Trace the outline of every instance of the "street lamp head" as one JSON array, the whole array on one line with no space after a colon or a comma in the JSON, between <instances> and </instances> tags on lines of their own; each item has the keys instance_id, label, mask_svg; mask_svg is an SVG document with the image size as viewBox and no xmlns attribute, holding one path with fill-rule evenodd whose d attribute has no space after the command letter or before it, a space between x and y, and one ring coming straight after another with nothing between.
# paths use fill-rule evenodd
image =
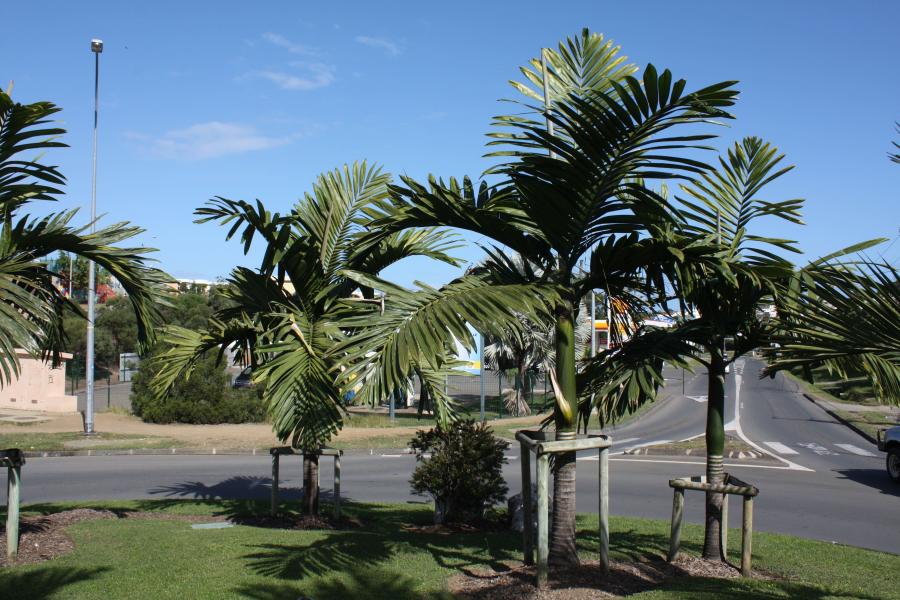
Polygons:
<instances>
[{"instance_id":1,"label":"street lamp head","mask_svg":"<svg viewBox=\"0 0 900 600\"><path fill-rule=\"evenodd\" d=\"M99 39L91 39L91 48L92 52L97 53L102 53L103 49L103 41Z\"/></svg>"}]
</instances>

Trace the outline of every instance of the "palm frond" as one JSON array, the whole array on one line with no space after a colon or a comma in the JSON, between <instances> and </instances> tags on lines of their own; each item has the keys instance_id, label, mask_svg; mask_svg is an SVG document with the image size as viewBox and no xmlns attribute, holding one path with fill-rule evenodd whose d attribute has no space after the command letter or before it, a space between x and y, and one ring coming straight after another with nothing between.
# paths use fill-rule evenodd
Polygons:
<instances>
[{"instance_id":1,"label":"palm frond","mask_svg":"<svg viewBox=\"0 0 900 600\"><path fill-rule=\"evenodd\" d=\"M360 396L363 402L373 403L401 387L413 374L416 367L423 365L432 368L441 368L446 360L447 348L459 343L471 351L476 347L470 326L479 331L516 330L520 323L517 314L536 316L548 310L558 293L552 287L516 284L498 284L486 277L466 275L439 289L417 282L418 289L411 290L359 273L346 273L360 284L386 293L385 312L374 320L370 314L350 315L341 320L340 326L356 331L341 350L347 353L343 378L349 380L360 378L362 385Z\"/></svg>"},{"instance_id":2,"label":"palm frond","mask_svg":"<svg viewBox=\"0 0 900 600\"><path fill-rule=\"evenodd\" d=\"M578 376L579 409L580 421L585 427L592 410L596 410L602 424L611 423L633 412L643 404L655 400L658 391L664 384L663 368L665 363L690 369L690 358L698 353L696 342L708 336L700 322L691 322L672 329L663 329L643 327L618 347L606 350L585 361Z\"/></svg>"},{"instance_id":3,"label":"palm frond","mask_svg":"<svg viewBox=\"0 0 900 600\"><path fill-rule=\"evenodd\" d=\"M805 270L805 286L780 296L776 324L784 334L778 341L781 347L767 349L766 354L772 361L768 372L798 367L823 365L831 373L846 378L852 373L861 372L868 377L879 401L900 405L900 275L895 267L865 261L860 265L829 263Z\"/></svg>"},{"instance_id":4,"label":"palm frond","mask_svg":"<svg viewBox=\"0 0 900 600\"><path fill-rule=\"evenodd\" d=\"M802 224L800 212L803 204L803 199L772 201L758 197L763 187L792 170L793 166L780 166L784 158L777 148L755 137L746 137L728 150L727 157L719 157L719 169L704 173L690 185L681 186L688 198L679 198L688 229L702 235L714 234L733 256L740 256L749 264L764 265L772 261L771 249L799 253L793 241L750 234L751 223L763 217L772 217L797 224Z\"/></svg>"},{"instance_id":5,"label":"palm frond","mask_svg":"<svg viewBox=\"0 0 900 600\"><path fill-rule=\"evenodd\" d=\"M732 117L724 110L733 104L737 93L730 82L719 83L688 94L683 93L686 84L682 79L673 83L668 70L661 75L649 64L640 80L628 76L623 83L610 82L611 92L597 92L585 98L570 98L567 102L558 104L548 116L554 127L553 133L543 123L525 123L521 119L499 117L497 121L517 130L517 135L491 142L505 147L491 155L511 157L511 161L500 165L494 172L507 176L518 192L519 208L535 223L540 223L543 237L567 261L574 261L588 248L607 235L642 230L642 219L634 219L634 211L648 214L655 220L667 218L669 212L662 198L650 188L636 182L663 179L691 179L708 170L708 165L685 155L688 151L708 149L701 143L714 136L703 134L676 136L667 132L674 127L709 122L714 119Z\"/></svg>"}]
</instances>

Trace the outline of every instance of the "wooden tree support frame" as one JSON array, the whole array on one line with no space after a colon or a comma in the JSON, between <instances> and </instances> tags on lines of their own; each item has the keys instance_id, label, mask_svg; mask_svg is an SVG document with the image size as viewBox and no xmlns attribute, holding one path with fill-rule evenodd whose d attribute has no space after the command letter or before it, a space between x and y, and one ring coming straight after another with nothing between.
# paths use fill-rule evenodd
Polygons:
<instances>
[{"instance_id":1,"label":"wooden tree support frame","mask_svg":"<svg viewBox=\"0 0 900 600\"><path fill-rule=\"evenodd\" d=\"M15 561L18 555L19 533L19 516L21 488L21 469L25 462L24 453L19 449L8 449L0 451L0 467L5 466L8 474L7 487L7 518L6 522L7 554L8 562Z\"/></svg>"},{"instance_id":2,"label":"wooden tree support frame","mask_svg":"<svg viewBox=\"0 0 900 600\"><path fill-rule=\"evenodd\" d=\"M303 467L304 455L311 453L289 447L274 447L269 449L272 457L272 476L270 513L273 517L277 515L279 504L279 484L280 456L285 455L299 455L301 460L301 481L303 481ZM327 447L323 447L314 453L320 456L331 456L334 460L334 482L333 486L334 496L334 518L339 519L341 514L340 501L341 462L342 450Z\"/></svg>"},{"instance_id":3,"label":"wooden tree support frame","mask_svg":"<svg viewBox=\"0 0 900 600\"><path fill-rule=\"evenodd\" d=\"M534 564L534 535L532 521L535 508L532 504L531 491L531 452L536 456L537 502L537 585L540 589L546 586L548 578L549 534L549 494L550 458L552 454L595 449L599 450L599 518L600 560L604 575L609 572L609 498L608 455L613 440L608 436L591 434L570 440L555 440L552 433L537 431L522 430L516 433L516 438L520 443L520 456L522 479L522 493L524 512L523 545L524 549L524 561L526 565Z\"/></svg>"},{"instance_id":4,"label":"wooden tree support frame","mask_svg":"<svg viewBox=\"0 0 900 600\"><path fill-rule=\"evenodd\" d=\"M741 564L741 573L743 577L749 577L751 573L753 499L760 493L758 489L726 473L723 486L707 484L704 476L674 479L669 481L669 485L674 491L669 554L666 559L671 563L677 556L679 550L684 509L684 490L693 490L723 494L721 537L722 558L727 560L728 510L728 495L743 496Z\"/></svg>"}]
</instances>

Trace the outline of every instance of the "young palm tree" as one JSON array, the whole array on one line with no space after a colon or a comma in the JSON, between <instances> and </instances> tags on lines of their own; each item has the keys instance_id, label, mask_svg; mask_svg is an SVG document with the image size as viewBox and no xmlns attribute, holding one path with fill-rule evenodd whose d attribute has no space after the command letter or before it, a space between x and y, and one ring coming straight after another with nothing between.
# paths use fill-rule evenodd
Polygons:
<instances>
[{"instance_id":1,"label":"young palm tree","mask_svg":"<svg viewBox=\"0 0 900 600\"><path fill-rule=\"evenodd\" d=\"M687 322L685 331L690 331L692 338L710 357L699 359L708 370L708 393L706 435L707 455L707 482L721 485L724 480L722 461L725 440L724 413L726 368L739 357L763 344L771 334L760 317L763 304L774 301L777 282L790 275L793 267L778 251L799 252L790 240L761 237L751 233L753 222L765 217L773 217L801 225L800 210L803 200L768 201L760 196L764 186L791 170L793 166L781 166L784 156L774 147L755 137L748 137L733 146L724 157L720 157L718 170L705 174L694 184L682 188L687 197L680 198L688 229L704 236L714 234L731 267L730 274L697 275L697 283L684 297L689 309L699 311L699 317ZM704 557L717 560L722 559L721 538L722 495L709 492L706 497ZM733 351L728 358L724 350L726 338L733 342Z\"/></svg>"},{"instance_id":2,"label":"young palm tree","mask_svg":"<svg viewBox=\"0 0 900 600\"><path fill-rule=\"evenodd\" d=\"M648 64L641 79L633 78L614 47L600 36L586 32L546 53L549 65L550 111L539 105L526 108L535 115L498 117L495 137L508 161L490 171L500 180L493 184L430 178L425 185L405 176L402 186L392 187L393 204L378 223L383 236L413 227L446 226L471 231L497 244L484 250L502 267L507 249L519 253L538 269L523 276L512 267L464 276L439 289L421 285L414 293L364 276L357 281L385 290L393 300L381 321L370 320L354 356L371 361L350 371L365 378L364 393L378 395L408 377L412 362L429 362L453 337L474 348L468 324L480 331L516 331L519 313L553 321L556 363L551 375L555 393L554 421L557 440L574 438L578 414L576 374L575 312L586 293L596 288L638 307L649 282L660 291L667 268L705 250L676 232L676 217L658 193L644 185L644 181L690 178L709 167L685 155L713 136L698 133L695 126L715 118L729 118L723 110L733 104L736 93L728 81L685 94L685 82ZM550 559L555 564L575 563L575 454L560 454L555 462ZM541 97L535 88L542 78L532 70L528 84L516 84L530 98ZM583 274L577 266L584 255L590 270Z\"/></svg>"},{"instance_id":3,"label":"young palm tree","mask_svg":"<svg viewBox=\"0 0 900 600\"><path fill-rule=\"evenodd\" d=\"M151 322L156 314L156 307L160 301L160 284L168 279L163 272L149 266L147 255L153 249L120 247L115 245L144 231L126 223L117 223L90 233L89 226L77 227L71 225L77 211L73 210L35 217L23 212L31 202L38 200L56 200L66 180L56 167L19 156L25 152L38 152L66 146L59 139L66 131L52 125L49 118L61 109L47 101L26 105L15 103L7 93L0 91L0 385L10 382L20 371L15 349L23 349L32 355L58 362L65 334L61 327L63 310L83 314L78 306L70 302L54 283L55 274L48 265L51 255L61 251L92 260L107 271L121 283L136 314L140 342L146 344L152 336Z\"/></svg>"},{"instance_id":4,"label":"young palm tree","mask_svg":"<svg viewBox=\"0 0 900 600\"><path fill-rule=\"evenodd\" d=\"M523 415L531 414L526 398L528 373L538 370L548 374L555 366L555 351L552 318L538 322L524 315L519 315L520 324L515 331L494 333L489 344L484 347L484 357L486 365L495 370L515 369L516 373L516 393L505 405L510 414ZM586 306L581 306L576 319L575 331L576 351L576 360L581 360L588 356L591 335L593 324ZM521 277L526 277L527 272L524 258L516 254L508 264L518 270ZM488 260L481 264L486 269L496 268L492 260Z\"/></svg>"},{"instance_id":5,"label":"young palm tree","mask_svg":"<svg viewBox=\"0 0 900 600\"><path fill-rule=\"evenodd\" d=\"M229 227L226 240L240 232L245 254L258 237L266 248L258 269L234 268L223 291L230 305L215 312L206 331L200 332L169 326L165 340L173 346L157 360L156 393L165 393L178 377L189 376L194 364L207 352L216 348L221 356L229 346L237 347L253 367L253 380L261 385L277 438L305 452L304 465L305 510L311 515L318 510L318 451L342 426L344 413L343 394L355 385L351 381L344 388L335 381L346 361L337 344L354 333L337 325L339 319L356 301L351 296L360 286L345 276L345 269L373 275L404 258L417 255L457 264L447 253L454 241L444 232L427 228L401 232L381 238L376 245L363 248L358 242L371 223L370 211L385 204L390 177L378 168L361 163L320 175L310 192L286 214L271 213L261 204L217 197L196 211L199 223L214 221ZM444 399L443 384L437 384L438 377L423 367L423 380L432 398ZM384 300L374 299L373 289L362 286L362 299L383 305ZM381 401L405 385L399 384L376 400Z\"/></svg>"}]
</instances>

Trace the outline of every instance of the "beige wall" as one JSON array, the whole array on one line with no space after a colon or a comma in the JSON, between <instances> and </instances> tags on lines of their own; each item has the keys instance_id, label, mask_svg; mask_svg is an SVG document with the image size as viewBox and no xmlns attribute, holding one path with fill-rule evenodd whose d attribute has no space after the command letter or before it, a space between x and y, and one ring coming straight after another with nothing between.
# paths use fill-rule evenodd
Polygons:
<instances>
[{"instance_id":1,"label":"beige wall","mask_svg":"<svg viewBox=\"0 0 900 600\"><path fill-rule=\"evenodd\" d=\"M66 362L72 358L72 354L63 354L63 363L57 368L52 368L50 363L35 359L20 351L18 355L20 366L20 373L18 379L0 389L0 409L13 409L55 412L77 412L77 397L65 394L65 372Z\"/></svg>"}]
</instances>

